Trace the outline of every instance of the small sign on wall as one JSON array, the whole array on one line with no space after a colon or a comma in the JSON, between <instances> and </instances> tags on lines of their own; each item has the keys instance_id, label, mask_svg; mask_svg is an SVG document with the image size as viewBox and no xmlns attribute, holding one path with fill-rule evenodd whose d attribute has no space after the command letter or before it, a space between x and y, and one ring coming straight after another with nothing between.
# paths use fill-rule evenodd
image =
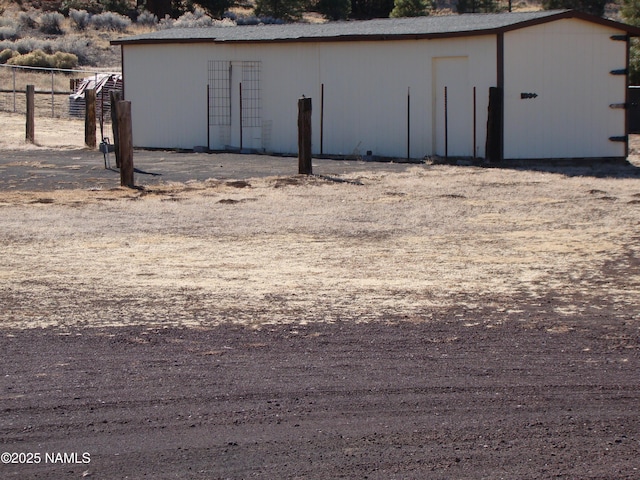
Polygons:
<instances>
[{"instance_id":1,"label":"small sign on wall","mask_svg":"<svg viewBox=\"0 0 640 480\"><path fill-rule=\"evenodd\" d=\"M520 94L522 96L519 98L524 99L534 99L538 97L538 94L536 93L526 93L524 92Z\"/></svg>"}]
</instances>

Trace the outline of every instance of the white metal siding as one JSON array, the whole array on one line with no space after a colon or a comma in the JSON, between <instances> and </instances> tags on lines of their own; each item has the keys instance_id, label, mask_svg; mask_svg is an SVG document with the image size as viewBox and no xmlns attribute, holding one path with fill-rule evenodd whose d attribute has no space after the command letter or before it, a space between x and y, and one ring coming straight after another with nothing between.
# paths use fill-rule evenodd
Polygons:
<instances>
[{"instance_id":1,"label":"white metal siding","mask_svg":"<svg viewBox=\"0 0 640 480\"><path fill-rule=\"evenodd\" d=\"M625 77L611 75L609 71L626 68L626 42L611 40L609 36L623 32L575 19L566 19L505 33L504 44L504 158L526 158L624 157L624 143L610 141L608 137L625 135L625 114L623 109L612 109L608 105L625 102ZM537 94L535 98L520 98L524 94Z\"/></svg>"},{"instance_id":2,"label":"white metal siding","mask_svg":"<svg viewBox=\"0 0 640 480\"><path fill-rule=\"evenodd\" d=\"M495 85L496 60L495 36L453 39L379 42L327 42L294 44L176 45L124 45L125 96L132 101L134 141L137 146L187 148L207 144L206 87L209 61L261 61L261 100L263 129L251 134L252 141L244 144L248 148L262 147L275 152L295 153L297 149L297 99L303 94L313 99L313 153L320 153L320 91L324 83L324 133L323 152L329 154L364 154L370 149L374 155L405 157L407 153L407 96L410 91L410 157L433 155L433 57L468 57L468 81L465 88L477 87L477 111L481 112L477 124L478 152L483 153L486 134L486 116L489 87ZM220 127L211 127L209 140L212 148L226 148ZM473 132L469 129L465 144L470 144Z\"/></svg>"},{"instance_id":3,"label":"white metal siding","mask_svg":"<svg viewBox=\"0 0 640 480\"><path fill-rule=\"evenodd\" d=\"M177 148L192 148L198 145L206 145L206 110L207 49L202 46L167 45L150 47L141 45L130 45L123 48L123 68L126 100L132 101L132 125L134 145L140 147Z\"/></svg>"},{"instance_id":4,"label":"white metal siding","mask_svg":"<svg viewBox=\"0 0 640 480\"><path fill-rule=\"evenodd\" d=\"M469 157L473 156L474 142L474 120L473 89L469 77L469 58L465 56L457 57L434 57L432 63L433 85L433 145L434 153L439 156L456 156Z\"/></svg>"}]
</instances>

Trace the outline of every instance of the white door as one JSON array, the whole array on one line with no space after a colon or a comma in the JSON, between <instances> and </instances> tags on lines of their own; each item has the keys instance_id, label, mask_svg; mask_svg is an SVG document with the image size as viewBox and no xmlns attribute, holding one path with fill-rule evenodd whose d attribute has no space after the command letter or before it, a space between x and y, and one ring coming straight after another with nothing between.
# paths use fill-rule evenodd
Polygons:
<instances>
[{"instance_id":1,"label":"white door","mask_svg":"<svg viewBox=\"0 0 640 480\"><path fill-rule=\"evenodd\" d=\"M434 153L439 156L473 157L474 139L474 121L473 88L469 79L468 56L458 57L436 57L432 59L433 91L433 137Z\"/></svg>"}]
</instances>

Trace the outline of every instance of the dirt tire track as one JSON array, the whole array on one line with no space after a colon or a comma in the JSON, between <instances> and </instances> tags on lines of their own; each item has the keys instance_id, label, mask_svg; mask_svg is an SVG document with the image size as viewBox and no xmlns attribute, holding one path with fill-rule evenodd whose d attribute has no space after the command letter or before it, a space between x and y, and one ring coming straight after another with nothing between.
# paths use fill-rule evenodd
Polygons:
<instances>
[{"instance_id":1,"label":"dirt tire track","mask_svg":"<svg viewBox=\"0 0 640 480\"><path fill-rule=\"evenodd\" d=\"M131 328L70 330L63 335L54 329L24 331L15 336L0 336L0 347L4 353L1 450L90 452L89 465L0 465L3 478L80 478L84 472L94 478L378 478L637 478L640 441L637 328L617 324L615 338L597 322L563 333L509 323L493 329L461 326L453 310L431 323L317 324L255 328L224 326L204 330Z\"/></svg>"}]
</instances>

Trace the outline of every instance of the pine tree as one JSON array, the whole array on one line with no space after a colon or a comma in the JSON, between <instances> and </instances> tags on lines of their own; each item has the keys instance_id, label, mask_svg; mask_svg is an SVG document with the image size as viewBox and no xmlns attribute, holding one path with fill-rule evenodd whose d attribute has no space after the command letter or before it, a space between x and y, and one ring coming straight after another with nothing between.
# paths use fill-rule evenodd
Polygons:
<instances>
[{"instance_id":1,"label":"pine tree","mask_svg":"<svg viewBox=\"0 0 640 480\"><path fill-rule=\"evenodd\" d=\"M542 5L545 10L564 9L571 9L580 11L602 17L604 14L605 6L608 0L543 0Z\"/></svg>"},{"instance_id":2,"label":"pine tree","mask_svg":"<svg viewBox=\"0 0 640 480\"><path fill-rule=\"evenodd\" d=\"M632 85L640 85L640 47L638 39L632 37L629 55L629 83ZM620 13L625 23L636 26L640 26L640 0L624 0Z\"/></svg>"},{"instance_id":3,"label":"pine tree","mask_svg":"<svg viewBox=\"0 0 640 480\"><path fill-rule=\"evenodd\" d=\"M491 13L496 12L500 9L498 4L496 0L458 0L456 7L457 13L461 14L466 13Z\"/></svg>"},{"instance_id":4,"label":"pine tree","mask_svg":"<svg viewBox=\"0 0 640 480\"><path fill-rule=\"evenodd\" d=\"M351 12L351 0L319 0L316 7L317 11L326 17L331 20L346 20L349 16Z\"/></svg>"},{"instance_id":5,"label":"pine tree","mask_svg":"<svg viewBox=\"0 0 640 480\"><path fill-rule=\"evenodd\" d=\"M395 0L394 7L389 16L395 18L404 17L411 17L424 16L428 15L427 6L424 0Z\"/></svg>"},{"instance_id":6,"label":"pine tree","mask_svg":"<svg viewBox=\"0 0 640 480\"><path fill-rule=\"evenodd\" d=\"M306 0L256 0L255 14L259 17L270 17L287 21L294 21L301 18L307 6Z\"/></svg>"},{"instance_id":7,"label":"pine tree","mask_svg":"<svg viewBox=\"0 0 640 480\"><path fill-rule=\"evenodd\" d=\"M163 19L167 15L171 15L173 12L173 6L171 0L148 0L139 3L139 8L143 8L155 15L159 19Z\"/></svg>"},{"instance_id":8,"label":"pine tree","mask_svg":"<svg viewBox=\"0 0 640 480\"><path fill-rule=\"evenodd\" d=\"M351 0L351 18L360 19L385 18L389 17L390 13L394 7L394 0Z\"/></svg>"},{"instance_id":9,"label":"pine tree","mask_svg":"<svg viewBox=\"0 0 640 480\"><path fill-rule=\"evenodd\" d=\"M201 7L205 10L214 18L222 18L224 14L232 5L232 0L193 0L193 2Z\"/></svg>"}]
</instances>

